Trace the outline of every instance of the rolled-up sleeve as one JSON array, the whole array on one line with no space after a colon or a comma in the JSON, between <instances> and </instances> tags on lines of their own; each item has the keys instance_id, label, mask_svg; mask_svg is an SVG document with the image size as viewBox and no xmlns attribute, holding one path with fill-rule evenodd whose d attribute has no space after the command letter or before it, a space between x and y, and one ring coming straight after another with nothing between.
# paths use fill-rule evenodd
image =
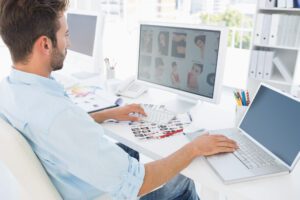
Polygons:
<instances>
[{"instance_id":1,"label":"rolled-up sleeve","mask_svg":"<svg viewBox=\"0 0 300 200\"><path fill-rule=\"evenodd\" d=\"M104 192L110 193L113 198L118 200L127 199L137 199L138 193L143 181L145 173L144 165L140 164L137 160L131 157L119 147L105 138L103 128L93 120L90 116L79 109L73 109L75 108L65 110L57 115L53 121L49 129L47 139L50 148L55 156L63 165L66 171L79 179Z\"/></svg>"}]
</instances>

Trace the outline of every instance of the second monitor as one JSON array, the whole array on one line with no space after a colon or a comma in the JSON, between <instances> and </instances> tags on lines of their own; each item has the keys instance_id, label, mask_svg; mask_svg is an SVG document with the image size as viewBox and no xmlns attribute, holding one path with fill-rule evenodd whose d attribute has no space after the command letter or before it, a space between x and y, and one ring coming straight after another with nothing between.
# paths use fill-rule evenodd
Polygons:
<instances>
[{"instance_id":1,"label":"second monitor","mask_svg":"<svg viewBox=\"0 0 300 200\"><path fill-rule=\"evenodd\" d=\"M222 84L223 70L227 39L227 33L226 29L219 27L207 27L196 25L186 25L142 23L140 27L138 66L137 80L142 83L162 89L170 91L184 97L188 100L202 100L215 103L219 101L220 92Z\"/></svg>"},{"instance_id":2,"label":"second monitor","mask_svg":"<svg viewBox=\"0 0 300 200\"><path fill-rule=\"evenodd\" d=\"M69 46L70 53L67 58L67 63L72 66L72 71L80 70L73 75L78 78L88 78L94 75L96 75L102 72L102 65L103 61L102 50L102 44L104 21L104 17L101 13L88 11L78 10L70 10L67 14L67 19L68 27L70 34L70 48Z\"/></svg>"}]
</instances>

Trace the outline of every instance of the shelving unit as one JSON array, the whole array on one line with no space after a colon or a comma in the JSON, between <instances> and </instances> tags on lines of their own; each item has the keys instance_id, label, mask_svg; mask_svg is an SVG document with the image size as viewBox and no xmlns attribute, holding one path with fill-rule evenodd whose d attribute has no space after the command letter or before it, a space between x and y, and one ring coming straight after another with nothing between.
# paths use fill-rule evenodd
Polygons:
<instances>
[{"instance_id":1,"label":"shelving unit","mask_svg":"<svg viewBox=\"0 0 300 200\"><path fill-rule=\"evenodd\" d=\"M297 42L300 32L300 27L299 32L291 30L297 30L297 26L293 26L290 28L292 23L288 20L284 23L278 24L278 30L282 30L289 29L285 33L284 41L289 40L289 45L283 44L279 44L278 39L276 44L274 46L274 39L272 44L270 46L271 30L269 30L269 41L265 42L254 37L263 37L263 34L268 35L264 33L260 36L258 36L258 27L264 23L264 28L266 27L266 23L258 20L263 19L258 16L262 14L267 15L272 15L272 21L274 15L280 15L279 19L283 21L282 16L298 16L293 18L294 23L300 26L300 8L259 8L258 6L255 22L254 34L253 38L250 60L249 72L247 84L249 92L252 94L254 93L262 82L269 84L284 91L300 98L300 45L298 46ZM262 62L258 61L257 65L264 63L263 69L267 68L266 63L272 63L271 64L272 73L270 77L266 78L257 76L253 78L253 73L251 76L251 70L253 71L253 67L251 68L252 63L255 56L254 52L258 53L256 51L263 52L274 52L271 62ZM279 59L284 67L285 75L287 74L292 78L289 80L285 77L279 69L280 67L275 66L274 62L274 58ZM272 23L269 28L272 29Z\"/></svg>"}]
</instances>

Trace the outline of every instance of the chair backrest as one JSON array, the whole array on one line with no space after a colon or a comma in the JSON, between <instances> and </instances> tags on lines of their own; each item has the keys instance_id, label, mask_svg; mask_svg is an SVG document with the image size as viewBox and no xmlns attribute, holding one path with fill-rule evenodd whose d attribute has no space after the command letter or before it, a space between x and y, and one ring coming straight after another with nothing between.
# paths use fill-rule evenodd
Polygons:
<instances>
[{"instance_id":1,"label":"chair backrest","mask_svg":"<svg viewBox=\"0 0 300 200\"><path fill-rule=\"evenodd\" d=\"M27 142L22 135L7 123L0 118L0 161L9 169L12 174L16 179L21 188L21 199L40 200L60 200L62 199L58 192L50 180L46 172L36 156Z\"/></svg>"}]
</instances>

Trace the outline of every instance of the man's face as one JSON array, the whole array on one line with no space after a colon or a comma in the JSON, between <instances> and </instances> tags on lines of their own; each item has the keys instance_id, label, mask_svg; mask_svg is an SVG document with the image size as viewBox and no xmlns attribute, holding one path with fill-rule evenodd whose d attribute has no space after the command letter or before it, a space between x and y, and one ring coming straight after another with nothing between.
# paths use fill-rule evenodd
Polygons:
<instances>
[{"instance_id":1,"label":"man's face","mask_svg":"<svg viewBox=\"0 0 300 200\"><path fill-rule=\"evenodd\" d=\"M56 47L54 47L52 52L50 64L51 65L51 69L54 71L62 69L63 65L63 63L67 54L67 49L69 46L69 33L67 24L65 16L62 14L63 15L59 18L60 28L56 34L57 42L57 43Z\"/></svg>"}]
</instances>

